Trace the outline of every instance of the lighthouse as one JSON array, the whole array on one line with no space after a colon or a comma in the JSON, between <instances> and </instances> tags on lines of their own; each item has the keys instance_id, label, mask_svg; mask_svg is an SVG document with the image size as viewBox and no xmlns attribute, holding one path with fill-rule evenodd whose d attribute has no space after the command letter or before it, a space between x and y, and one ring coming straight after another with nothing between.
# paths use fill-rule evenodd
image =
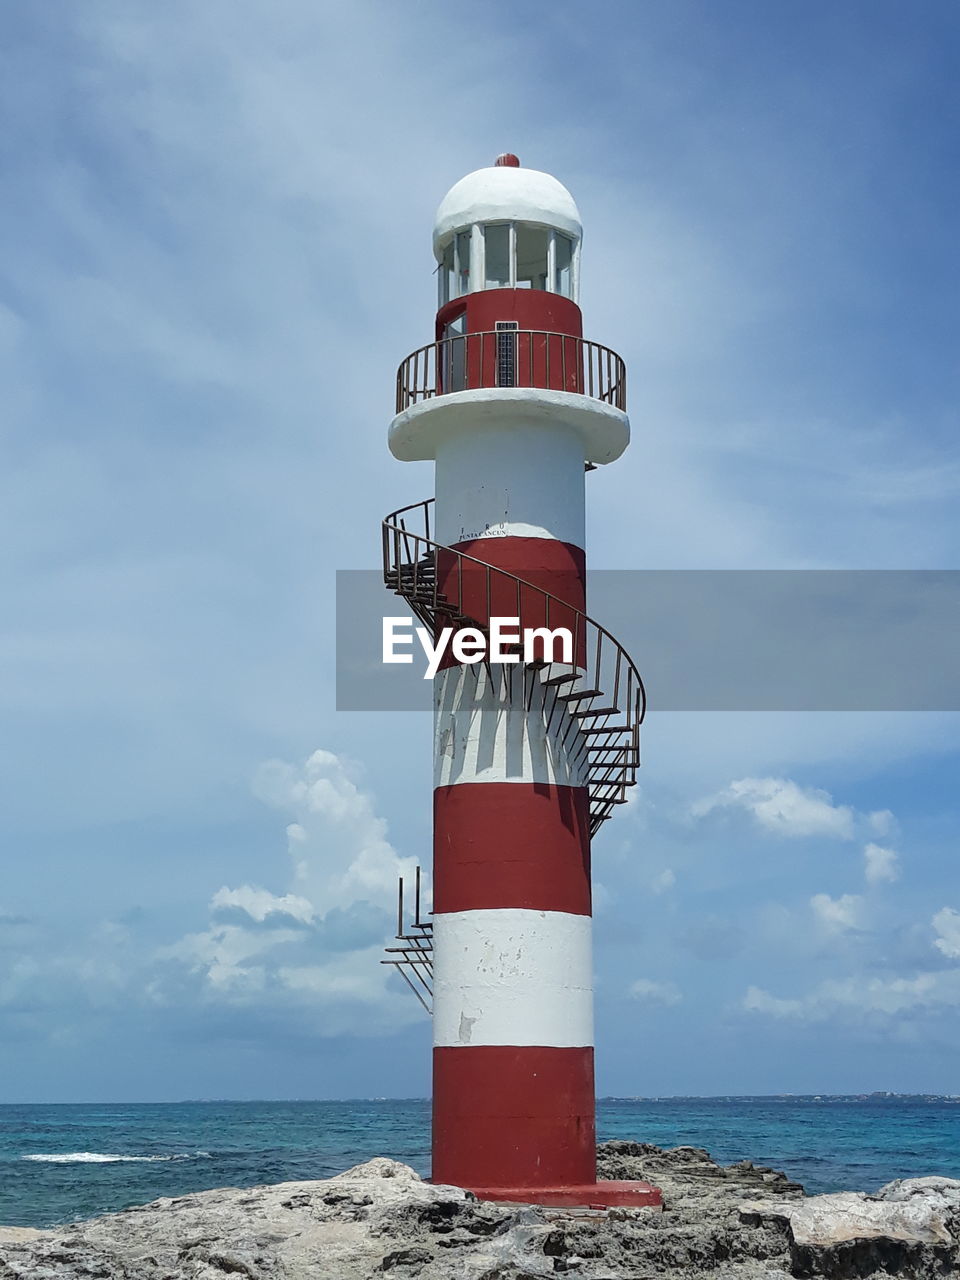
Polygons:
<instances>
[{"instance_id":1,"label":"lighthouse","mask_svg":"<svg viewBox=\"0 0 960 1280\"><path fill-rule=\"evenodd\" d=\"M629 445L625 366L614 350L584 337L579 298L582 227L576 203L561 182L508 154L456 182L439 206L433 231L439 294L433 339L401 362L389 446L397 460L435 463L435 497L390 514L383 525L384 579L431 632L467 630L474 641L501 639L500 662L446 651L434 679L433 913L423 916L418 891L415 923L408 930L401 917L391 958L433 1013L432 1180L464 1187L484 1198L563 1205L657 1205L660 1192L644 1182L597 1182L592 971L591 840L635 782L645 698L637 667L616 639L587 614L585 494L589 471L614 462Z\"/></svg>"}]
</instances>

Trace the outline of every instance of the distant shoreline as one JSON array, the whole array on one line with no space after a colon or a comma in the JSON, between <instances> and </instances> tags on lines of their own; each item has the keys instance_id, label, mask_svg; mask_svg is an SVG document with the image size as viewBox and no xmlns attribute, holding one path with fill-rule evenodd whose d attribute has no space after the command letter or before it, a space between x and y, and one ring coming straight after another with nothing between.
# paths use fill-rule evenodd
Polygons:
<instances>
[{"instance_id":1,"label":"distant shoreline","mask_svg":"<svg viewBox=\"0 0 960 1280\"><path fill-rule=\"evenodd\" d=\"M606 1103L626 1102L632 1104L648 1102L656 1103L763 1102L867 1102L871 1101L960 1104L960 1094L908 1093L874 1091L866 1093L816 1093L632 1095L598 1095L598 1101ZM261 1105L305 1105L379 1103L430 1103L430 1096L402 1095L307 1098L264 1098L200 1097L192 1098L119 1100L115 1098L75 1100L22 1101L0 1101L0 1106L11 1107L73 1106L81 1107L106 1106Z\"/></svg>"}]
</instances>

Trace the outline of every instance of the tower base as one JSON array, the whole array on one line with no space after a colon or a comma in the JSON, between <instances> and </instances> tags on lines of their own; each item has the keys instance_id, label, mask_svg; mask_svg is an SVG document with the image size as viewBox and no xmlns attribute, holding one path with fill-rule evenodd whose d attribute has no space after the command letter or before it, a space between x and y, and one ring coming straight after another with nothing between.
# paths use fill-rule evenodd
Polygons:
<instances>
[{"instance_id":1,"label":"tower base","mask_svg":"<svg viewBox=\"0 0 960 1280\"><path fill-rule=\"evenodd\" d=\"M662 1195L660 1189L644 1181L606 1180L593 1183L521 1188L499 1187L467 1187L478 1199L509 1203L521 1203L548 1206L602 1209L617 1207L647 1207L662 1208Z\"/></svg>"}]
</instances>

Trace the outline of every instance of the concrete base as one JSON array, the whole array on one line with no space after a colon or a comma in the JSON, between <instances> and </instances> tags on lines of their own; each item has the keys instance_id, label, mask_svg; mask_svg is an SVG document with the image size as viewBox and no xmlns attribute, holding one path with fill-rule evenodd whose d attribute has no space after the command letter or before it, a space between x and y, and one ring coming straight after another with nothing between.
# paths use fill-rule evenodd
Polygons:
<instances>
[{"instance_id":1,"label":"concrete base","mask_svg":"<svg viewBox=\"0 0 960 1280\"><path fill-rule=\"evenodd\" d=\"M500 1202L597 1209L617 1207L663 1207L661 1190L646 1182L607 1180L594 1183L532 1188L476 1187L467 1188L480 1199Z\"/></svg>"}]
</instances>

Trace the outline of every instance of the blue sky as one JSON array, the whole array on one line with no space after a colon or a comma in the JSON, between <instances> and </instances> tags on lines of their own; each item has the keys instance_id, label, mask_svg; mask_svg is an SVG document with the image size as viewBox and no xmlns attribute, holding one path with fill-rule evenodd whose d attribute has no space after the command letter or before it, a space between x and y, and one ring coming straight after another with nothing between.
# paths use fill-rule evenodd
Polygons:
<instances>
[{"instance_id":1,"label":"blue sky","mask_svg":"<svg viewBox=\"0 0 960 1280\"><path fill-rule=\"evenodd\" d=\"M0 1101L408 1095L427 1092L429 1025L377 964L397 870L428 856L430 766L427 715L337 714L333 708L333 571L375 566L382 514L431 493L429 468L395 463L385 446L396 363L433 333L432 212L450 184L507 149L572 189L584 219L585 330L628 360L634 444L620 464L590 476L590 563L601 568L958 568L956 60L960 22L954 4L598 3L487 3L480 18L441 3L327 5L297 0L4 6L0 24L3 175L0 346L3 386L0 546L5 610L0 655ZM599 1089L621 1094L960 1089L960 874L957 870L959 723L955 714L652 715L641 789L596 841Z\"/></svg>"}]
</instances>

